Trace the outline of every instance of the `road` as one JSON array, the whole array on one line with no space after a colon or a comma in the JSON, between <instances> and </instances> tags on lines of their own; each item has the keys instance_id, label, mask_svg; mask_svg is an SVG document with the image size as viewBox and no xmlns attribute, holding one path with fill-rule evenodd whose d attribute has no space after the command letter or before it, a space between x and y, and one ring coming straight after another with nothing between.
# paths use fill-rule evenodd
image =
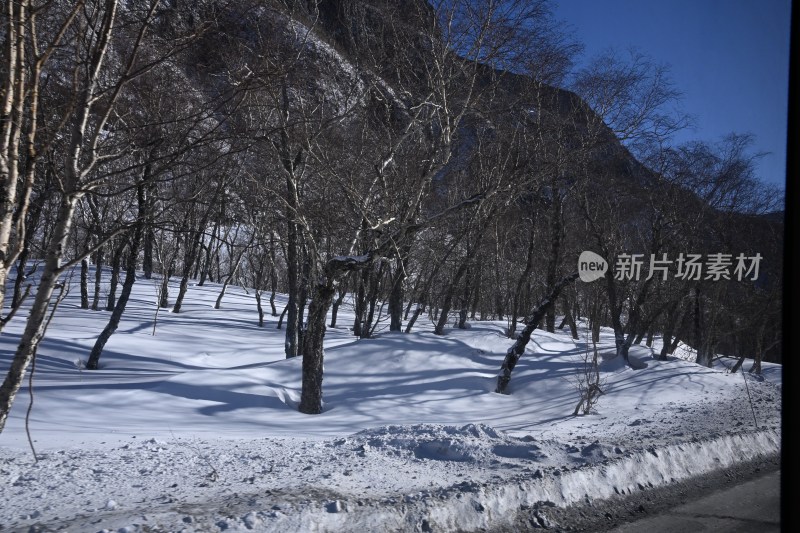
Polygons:
<instances>
[{"instance_id":1,"label":"road","mask_svg":"<svg viewBox=\"0 0 800 533\"><path fill-rule=\"evenodd\" d=\"M754 533L780 532L780 471L775 471L753 480L711 494L693 502L685 504L638 521L629 523L612 531L616 533L631 533L645 531L649 533L695 532Z\"/></svg>"},{"instance_id":2,"label":"road","mask_svg":"<svg viewBox=\"0 0 800 533\"><path fill-rule=\"evenodd\" d=\"M565 508L549 506L532 507L529 512L519 514L513 527L494 529L493 533L518 533L524 531L541 531L541 514L548 520L550 529L556 533L606 533L611 532L620 533L643 532L647 533L742 532L777 532L781 530L780 511L780 456L775 453L749 461L736 463L729 467L653 488L605 499L598 499Z\"/></svg>"}]
</instances>

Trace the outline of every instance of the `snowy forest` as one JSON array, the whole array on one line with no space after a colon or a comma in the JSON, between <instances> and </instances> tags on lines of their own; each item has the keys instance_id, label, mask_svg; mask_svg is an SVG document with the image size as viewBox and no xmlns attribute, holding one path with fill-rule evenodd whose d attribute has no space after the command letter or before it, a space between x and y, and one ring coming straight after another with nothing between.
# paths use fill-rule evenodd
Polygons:
<instances>
[{"instance_id":1,"label":"snowy forest","mask_svg":"<svg viewBox=\"0 0 800 533\"><path fill-rule=\"evenodd\" d=\"M59 331L62 312L89 323L78 358L82 380L105 370L107 353L133 311L154 343L166 338L169 320L192 320L186 303L201 290L221 318L245 295L247 310L236 315L253 345L278 334L299 386L290 416L325 415L327 375L338 363L327 358L326 330L359 342L386 337L398 351L419 329L443 341L483 323L499 324L490 393L514 394L515 369L536 331L582 342L587 350L577 394L559 400L567 414L589 413L605 389L598 369L603 360L619 361L621 370L641 370L635 350L648 349L654 361L671 361L677 350L689 352L701 375L722 358L756 376L768 362L781 363L783 196L758 179L750 137L732 132L728 137L675 144L673 134L690 126L668 68L635 51L609 52L578 68L579 41L562 28L545 0L196 0L77 0L73 2L5 1L1 10L0 275L3 345L0 427L2 431L41 347ZM606 274L592 283L579 279L579 256L591 250L608 262ZM364 372L375 362L365 353Z\"/></svg>"}]
</instances>

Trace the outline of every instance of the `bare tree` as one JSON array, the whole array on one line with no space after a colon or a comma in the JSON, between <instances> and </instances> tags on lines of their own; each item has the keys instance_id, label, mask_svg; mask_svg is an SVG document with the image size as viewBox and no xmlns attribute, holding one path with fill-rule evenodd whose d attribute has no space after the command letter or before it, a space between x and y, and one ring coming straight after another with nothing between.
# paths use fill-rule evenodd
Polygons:
<instances>
[{"instance_id":1,"label":"bare tree","mask_svg":"<svg viewBox=\"0 0 800 533\"><path fill-rule=\"evenodd\" d=\"M14 88L4 93L6 110L30 110L28 132L36 131L35 121L38 115L38 78L52 51L58 49L62 60L57 67L70 73L70 86L65 88L66 104L54 126L63 136L64 165L57 194L59 206L52 224L52 233L44 256L42 273L28 319L8 372L0 388L0 431L4 425L27 368L44 332L43 328L53 291L61 274L84 257L78 256L65 263L76 205L85 194L108 180L107 165L124 157L126 152L120 151L113 133L114 112L130 82L161 64L165 55L146 56L139 53L147 44L147 33L158 8L158 0L143 8L130 6L121 12L115 0L76 2L73 9L62 16L55 15L59 28L45 53L38 48L39 36L25 33L33 24L30 2L10 2L8 44L9 78L15 78ZM35 169L28 168L21 196L16 194L8 179L18 180L18 172L6 158L6 170L0 169L5 186L4 212L9 215L0 221L0 241L6 243L11 224L19 224L23 217L14 220L14 212L23 215L27 209L30 189L35 178ZM23 67L25 48L37 59L31 90L24 89L28 70ZM20 133L14 131L24 123L21 116L14 126L3 121L4 137L19 138ZM4 154L19 154L17 140L6 144ZM4 248L4 261L16 256L18 245L10 256ZM30 140L30 153L35 156L34 140ZM47 6L57 10L63 5L54 3ZM34 97L29 107L24 98ZM17 198L22 198L21 204L13 208ZM107 60L114 54L114 65ZM167 55L175 50L171 46Z\"/></svg>"},{"instance_id":2,"label":"bare tree","mask_svg":"<svg viewBox=\"0 0 800 533\"><path fill-rule=\"evenodd\" d=\"M546 297L540 300L529 316L525 320L526 326L518 335L514 344L508 350L500 371L495 392L505 394L511 379L511 375L524 351L530 339L533 332L538 326L563 289L578 278L577 272L561 279Z\"/></svg>"}]
</instances>

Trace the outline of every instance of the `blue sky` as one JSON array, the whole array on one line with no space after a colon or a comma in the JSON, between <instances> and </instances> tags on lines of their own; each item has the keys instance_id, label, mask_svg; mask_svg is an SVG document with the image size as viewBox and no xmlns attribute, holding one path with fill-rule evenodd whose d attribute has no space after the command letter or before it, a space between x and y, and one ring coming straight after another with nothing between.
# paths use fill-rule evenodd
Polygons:
<instances>
[{"instance_id":1,"label":"blue sky","mask_svg":"<svg viewBox=\"0 0 800 533\"><path fill-rule=\"evenodd\" d=\"M585 45L584 60L611 47L624 53L631 45L660 63L669 63L675 87L683 93L683 109L694 117L695 130L680 133L677 142L695 139L715 141L728 133L752 133L755 137L753 152L771 152L758 162L757 173L765 182L784 187L785 174L789 53L791 0L553 0L554 17L571 25L576 39Z\"/></svg>"}]
</instances>

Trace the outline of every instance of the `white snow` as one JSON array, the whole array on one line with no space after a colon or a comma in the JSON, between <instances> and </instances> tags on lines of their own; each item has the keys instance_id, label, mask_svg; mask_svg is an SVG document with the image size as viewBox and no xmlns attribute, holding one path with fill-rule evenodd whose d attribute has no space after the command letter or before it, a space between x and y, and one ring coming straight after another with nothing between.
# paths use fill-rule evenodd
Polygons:
<instances>
[{"instance_id":1,"label":"white snow","mask_svg":"<svg viewBox=\"0 0 800 533\"><path fill-rule=\"evenodd\" d=\"M24 420L29 400L26 378L0 441L0 526L21 531L35 525L79 531L215 530L286 531L469 530L498 525L522 506L545 500L561 505L667 483L757 455L779 451L781 366L764 363L764 379L727 373L725 366L709 369L679 358L658 362L645 345L631 348L641 370L632 370L613 357L613 333L603 329L601 337L603 392L593 415L571 417L578 398L573 381L587 346L563 333L536 332L512 376L509 396L494 393L497 372L512 340L503 335L504 322L472 322L470 328L433 335L431 321L423 315L411 335L381 332L376 339L358 340L351 336L352 308L341 308L337 328L327 330L323 415L309 416L298 413L301 359L285 360L283 331L275 330L276 316L258 328L254 295L230 286L219 310L213 309L220 285L191 286L181 313L160 312L153 337L156 282L139 279L120 328L107 345L98 371L87 371L81 365L110 314L78 309L79 292L75 285L58 312L37 355L30 429L40 459L35 464L25 436ZM0 337L0 370L5 374L23 325L22 311ZM278 296L279 312L286 298Z\"/></svg>"}]
</instances>

